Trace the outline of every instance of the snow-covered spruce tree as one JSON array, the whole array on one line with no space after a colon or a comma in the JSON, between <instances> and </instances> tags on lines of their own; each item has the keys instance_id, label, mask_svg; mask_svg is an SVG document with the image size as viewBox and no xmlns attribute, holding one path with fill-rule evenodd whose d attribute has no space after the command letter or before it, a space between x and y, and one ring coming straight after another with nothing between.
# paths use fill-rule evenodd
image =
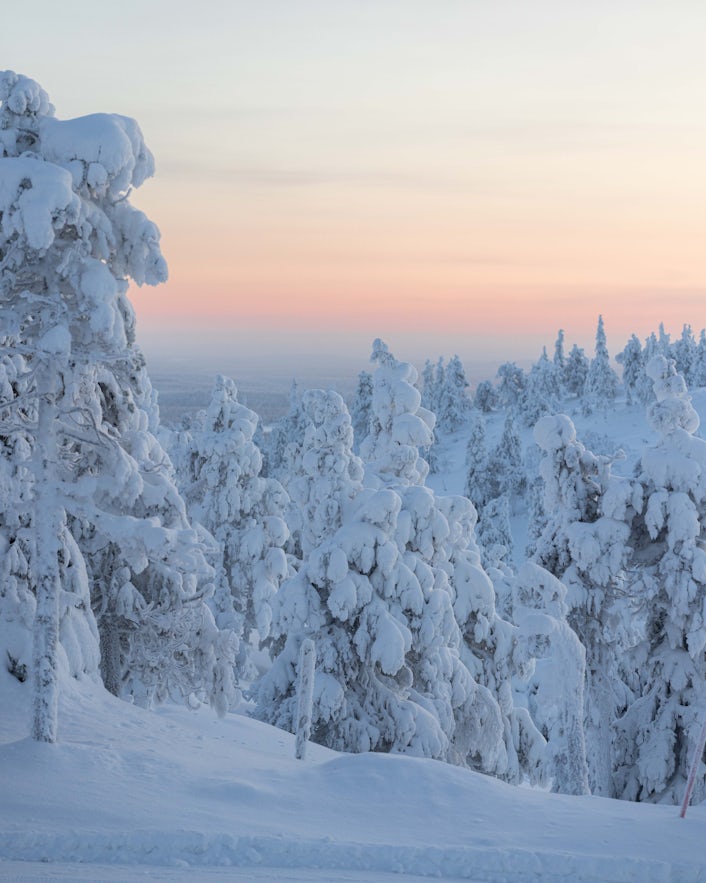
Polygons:
<instances>
[{"instance_id":1,"label":"snow-covered spruce tree","mask_svg":"<svg viewBox=\"0 0 706 883\"><path fill-rule=\"evenodd\" d=\"M663 322L660 322L658 330L658 341L657 352L667 358L669 357L671 349L671 335L667 333Z\"/></svg>"},{"instance_id":2,"label":"snow-covered spruce tree","mask_svg":"<svg viewBox=\"0 0 706 883\"><path fill-rule=\"evenodd\" d=\"M421 403L424 408L434 413L438 403L438 393L436 381L436 374L435 367L430 359L426 359L421 378ZM370 375L371 379L372 382L372 375Z\"/></svg>"},{"instance_id":3,"label":"snow-covered spruce tree","mask_svg":"<svg viewBox=\"0 0 706 883\"><path fill-rule=\"evenodd\" d=\"M491 491L488 469L488 453L486 437L485 420L482 414L477 411L473 411L471 416L470 433L466 449L465 469L466 473L465 494L473 503L478 513L482 512L483 507L489 498Z\"/></svg>"},{"instance_id":4,"label":"snow-covered spruce tree","mask_svg":"<svg viewBox=\"0 0 706 883\"><path fill-rule=\"evenodd\" d=\"M497 407L498 399L495 388L490 380L483 380L477 385L473 400L473 408L478 410L484 414L490 413Z\"/></svg>"},{"instance_id":5,"label":"snow-covered spruce tree","mask_svg":"<svg viewBox=\"0 0 706 883\"><path fill-rule=\"evenodd\" d=\"M675 369L683 378L688 387L693 386L697 355L697 349L692 330L690 325L684 324L680 338L671 345L669 356L675 361Z\"/></svg>"},{"instance_id":6,"label":"snow-covered spruce tree","mask_svg":"<svg viewBox=\"0 0 706 883\"><path fill-rule=\"evenodd\" d=\"M523 462L521 445L516 423L511 409L506 416L502 433L497 445L490 453L488 459L488 478L490 483L489 498L507 494L512 503L512 498L522 495L526 491L527 477Z\"/></svg>"},{"instance_id":7,"label":"snow-covered spruce tree","mask_svg":"<svg viewBox=\"0 0 706 883\"><path fill-rule=\"evenodd\" d=\"M550 362L545 347L539 360L533 364L526 380L526 386L520 401L520 409L523 420L526 426L532 427L540 417L556 409L560 395L560 388L557 370L554 363Z\"/></svg>"},{"instance_id":8,"label":"snow-covered spruce tree","mask_svg":"<svg viewBox=\"0 0 706 883\"><path fill-rule=\"evenodd\" d=\"M30 79L7 72L0 75L0 168L2 336L10 352L24 355L29 377L22 398L34 401L34 418L22 404L24 430L34 457L34 498L25 519L38 541L27 563L30 587L36 599L34 683L37 689L34 737L50 741L56 738L56 697L59 679L62 597L84 572L100 629L102 671L120 670L114 681L142 698L177 690L216 697L225 689L216 646L220 639L203 600L210 572L171 479L169 463L151 431L153 413L142 408L149 385L144 379L144 363L134 344L134 315L126 295L128 280L155 285L167 276L156 227L127 201L128 193L153 172L153 161L135 121L109 113L72 120L57 121L45 92ZM84 636L95 631L95 622L86 598L74 607L85 620ZM92 653L88 642L73 649ZM125 630L115 629L115 618L121 618Z\"/></svg>"},{"instance_id":9,"label":"snow-covered spruce tree","mask_svg":"<svg viewBox=\"0 0 706 883\"><path fill-rule=\"evenodd\" d=\"M289 478L292 502L299 515L293 520L293 529L298 535L298 544L304 562L314 550L343 523L343 518L359 490L363 475L362 462L353 454L350 433L352 429L350 416L340 396L333 391L311 390L304 393L302 399L302 414L307 423L296 468Z\"/></svg>"},{"instance_id":10,"label":"snow-covered spruce tree","mask_svg":"<svg viewBox=\"0 0 706 883\"><path fill-rule=\"evenodd\" d=\"M644 367L642 355L642 345L634 333L627 343L623 351L617 354L616 361L623 367L622 380L626 393L627 404L632 404L640 400L638 391L640 380L644 373Z\"/></svg>"},{"instance_id":11,"label":"snow-covered spruce tree","mask_svg":"<svg viewBox=\"0 0 706 883\"><path fill-rule=\"evenodd\" d=\"M372 398L372 374L367 371L361 371L358 376L358 381L355 393L350 409L350 414L354 435L353 450L357 453L362 442L369 433Z\"/></svg>"},{"instance_id":12,"label":"snow-covered spruce tree","mask_svg":"<svg viewBox=\"0 0 706 883\"><path fill-rule=\"evenodd\" d=\"M47 742L56 739L56 684L51 686L55 676L98 679L99 649L95 621L91 615L88 578L82 558L60 512L57 521L57 576L62 585L40 625L36 618L36 565L40 554L34 514L38 490L34 458L37 410L32 370L26 359L16 351L15 341L5 338L0 330L0 344L4 352L0 355L0 655L9 672L23 683L43 664L52 665L51 656L55 656L55 664L45 674L50 689L38 695L33 726L35 736ZM44 649L33 666L32 627L38 631L39 646ZM43 500L51 506L51 492L57 489L53 480ZM59 637L55 646L48 645ZM50 635L55 627L58 634Z\"/></svg>"},{"instance_id":13,"label":"snow-covered spruce tree","mask_svg":"<svg viewBox=\"0 0 706 883\"><path fill-rule=\"evenodd\" d=\"M592 793L611 797L615 795L612 773L611 735L613 723L626 704L627 692L619 671L621 656L628 644L634 610L623 598L625 571L630 555L628 527L640 498L630 482L620 481L611 475L611 458L595 456L578 441L572 421L565 414L543 417L534 429L535 440L545 454L540 469L545 488L544 507L549 519L536 545L534 560L563 582L567 589L568 620L586 651L586 678L584 723L589 765L589 779Z\"/></svg>"},{"instance_id":14,"label":"snow-covered spruce tree","mask_svg":"<svg viewBox=\"0 0 706 883\"><path fill-rule=\"evenodd\" d=\"M237 389L232 379L217 376L209 407L194 418L183 442L186 452L178 478L191 519L206 528L218 543L214 594L211 603L218 627L232 629L237 638L242 639L238 661L238 670L241 677L249 678L255 673L250 658L254 631L260 646L269 636L271 617L271 600L288 572L288 562L283 548L289 534L284 518L289 499L278 480L261 476L262 457L253 440L258 419L255 413L238 402Z\"/></svg>"},{"instance_id":15,"label":"snow-covered spruce tree","mask_svg":"<svg viewBox=\"0 0 706 883\"><path fill-rule=\"evenodd\" d=\"M559 376L563 376L566 363L566 358L564 348L564 343L565 335L563 329L559 329L555 343L553 362Z\"/></svg>"},{"instance_id":16,"label":"snow-covered spruce tree","mask_svg":"<svg viewBox=\"0 0 706 883\"><path fill-rule=\"evenodd\" d=\"M481 553L481 561L484 568L498 568L502 562L512 563L513 559L513 542L509 516L510 508L507 494L503 494L486 502L478 522L477 538Z\"/></svg>"},{"instance_id":17,"label":"snow-covered spruce tree","mask_svg":"<svg viewBox=\"0 0 706 883\"><path fill-rule=\"evenodd\" d=\"M496 774L509 782L520 782L524 777L535 783L542 783L546 776L544 749L545 741L534 724L526 708L515 704L513 696L513 680L527 680L532 671L531 661L526 654L527 644L520 640L518 630L498 614L495 603L496 594L492 583L481 564L479 549L474 537L475 511L468 498L457 496L437 497L437 503L449 526L449 535L445 543L445 556L441 566L447 572L455 616L462 634L461 655L477 686L473 705L476 713L464 725L471 728L469 743L473 744L485 739L485 753L492 758L494 746L501 744L504 749L497 754ZM470 758L471 765L483 769L482 756ZM498 720L501 727L501 743L497 736Z\"/></svg>"},{"instance_id":18,"label":"snow-covered spruce tree","mask_svg":"<svg viewBox=\"0 0 706 883\"><path fill-rule=\"evenodd\" d=\"M277 478L286 487L286 479L296 458L297 452L302 443L306 420L303 413L301 395L297 382L293 380L290 388L288 413L274 423L267 438L267 444L261 451L264 461L264 471L267 476Z\"/></svg>"},{"instance_id":19,"label":"snow-covered spruce tree","mask_svg":"<svg viewBox=\"0 0 706 883\"><path fill-rule=\"evenodd\" d=\"M578 638L566 621L565 585L545 569L527 561L519 570L513 582L513 615L526 656L536 660L535 670L529 682L528 697L529 713L547 741L552 789L555 793L580 795L589 793L588 772L583 722L585 667L585 651Z\"/></svg>"},{"instance_id":20,"label":"snow-covered spruce tree","mask_svg":"<svg viewBox=\"0 0 706 883\"><path fill-rule=\"evenodd\" d=\"M645 344L641 351L641 362L639 371L636 371L636 375L633 382L633 400L637 403L639 403L646 407L654 401L654 393L652 379L647 375L646 367L655 355L663 355L668 358L668 353L660 351L662 346L656 335L653 331L645 340Z\"/></svg>"},{"instance_id":21,"label":"snow-covered spruce tree","mask_svg":"<svg viewBox=\"0 0 706 883\"><path fill-rule=\"evenodd\" d=\"M292 480L292 490L306 513L309 524L301 545L308 551L297 574L284 582L274 601L272 631L278 652L272 666L255 688L256 714L260 719L293 731L295 725L297 662L301 642L308 637L315 641L317 656L312 715L312 740L340 750L405 752L446 759L450 743L429 701L419 702L411 692L412 676L407 659L413 639L408 623L410 612L424 606L419 583L404 562L395 535L402 500L394 491L362 489L362 462L352 453L352 428L346 407L338 393L313 390L303 396L303 409L309 420L305 435L301 472Z\"/></svg>"},{"instance_id":22,"label":"snow-covered spruce tree","mask_svg":"<svg viewBox=\"0 0 706 883\"><path fill-rule=\"evenodd\" d=\"M443 356L439 356L436 364L434 376L434 382L431 391L430 401L433 406L430 410L434 413L438 410L442 392L446 381L445 374L446 373Z\"/></svg>"},{"instance_id":23,"label":"snow-covered spruce tree","mask_svg":"<svg viewBox=\"0 0 706 883\"><path fill-rule=\"evenodd\" d=\"M454 578L449 543L453 545L457 530L448 520L430 489L423 485L426 469L419 455L419 447L428 436L433 417L419 407L420 398L413 385L417 373L412 366L395 360L381 341L375 341L373 357L379 366L374 375L373 424L375 432L362 446L363 457L367 456L370 480L394 490L403 500L397 527L397 539L406 567L421 590L413 606L407 602L404 608L412 638L407 660L412 678L410 695L433 712L450 744L447 757L502 776L508 772L507 754L502 739L502 715L498 700L486 684L474 682L463 657L474 652L464 644L452 604L457 588L449 582ZM497 740L478 729L480 717L489 726L496 721Z\"/></svg>"},{"instance_id":24,"label":"snow-covered spruce tree","mask_svg":"<svg viewBox=\"0 0 706 883\"><path fill-rule=\"evenodd\" d=\"M660 439L642 453L638 480L645 500L639 517L634 520L631 541L634 546L637 578L633 591L645 600L646 625L645 636L633 653L632 666L641 682L640 695L618 723L617 735L619 795L629 799L675 803L682 798L706 703L706 627L703 604L706 593L706 552L703 547L703 527L706 516L706 441L693 435L700 424L682 377L676 373L673 361L658 355L647 366L657 400L648 410L648 420ZM706 798L706 770L700 765L693 800L698 802Z\"/></svg>"},{"instance_id":25,"label":"snow-covered spruce tree","mask_svg":"<svg viewBox=\"0 0 706 883\"><path fill-rule=\"evenodd\" d=\"M419 447L427 447L431 444L435 418L433 414L420 406L421 397L414 385L417 375L416 369L409 363L398 362L392 355L383 341L378 339L374 341L371 360L379 365L373 376L372 415L370 433L361 446L361 454L372 484L392 486L406 486L423 483L428 473L428 465L419 455Z\"/></svg>"},{"instance_id":26,"label":"snow-covered spruce tree","mask_svg":"<svg viewBox=\"0 0 706 883\"><path fill-rule=\"evenodd\" d=\"M537 543L547 524L547 515L544 508L544 483L540 476L538 475L528 480L527 491L527 510L528 514L527 533L527 541L524 554L527 559L533 560L537 550Z\"/></svg>"},{"instance_id":27,"label":"snow-covered spruce tree","mask_svg":"<svg viewBox=\"0 0 706 883\"><path fill-rule=\"evenodd\" d=\"M702 329L700 333L699 340L695 354L695 361L693 371L693 380L692 384L693 388L700 388L706 386L706 329Z\"/></svg>"},{"instance_id":28,"label":"snow-covered spruce tree","mask_svg":"<svg viewBox=\"0 0 706 883\"><path fill-rule=\"evenodd\" d=\"M503 407L510 410L519 408L526 389L527 381L525 373L513 362L506 362L499 367L497 373L497 377L499 381L497 392L499 400Z\"/></svg>"},{"instance_id":29,"label":"snow-covered spruce tree","mask_svg":"<svg viewBox=\"0 0 706 883\"><path fill-rule=\"evenodd\" d=\"M610 365L603 320L602 316L599 316L596 335L595 354L590 364L586 378L582 401L582 411L587 415L600 411L606 413L607 408L616 398L620 383L616 374Z\"/></svg>"},{"instance_id":30,"label":"snow-covered spruce tree","mask_svg":"<svg viewBox=\"0 0 706 883\"><path fill-rule=\"evenodd\" d=\"M579 397L583 394L589 369L590 362L583 349L574 344L567 358L563 378L563 388L569 396Z\"/></svg>"},{"instance_id":31,"label":"snow-covered spruce tree","mask_svg":"<svg viewBox=\"0 0 706 883\"><path fill-rule=\"evenodd\" d=\"M449 361L446 367L443 385L440 390L436 414L438 427L446 432L452 432L457 430L466 422L471 406L468 390L469 386L462 363L458 356L454 355Z\"/></svg>"}]
</instances>

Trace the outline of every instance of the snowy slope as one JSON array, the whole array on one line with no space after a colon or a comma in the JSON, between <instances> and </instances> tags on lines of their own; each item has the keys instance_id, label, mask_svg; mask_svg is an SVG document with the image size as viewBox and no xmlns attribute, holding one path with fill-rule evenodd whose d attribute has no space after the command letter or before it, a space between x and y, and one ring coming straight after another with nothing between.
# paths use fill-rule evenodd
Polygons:
<instances>
[{"instance_id":1,"label":"snowy slope","mask_svg":"<svg viewBox=\"0 0 706 883\"><path fill-rule=\"evenodd\" d=\"M294 761L293 736L236 714L219 721L207 708L196 712L170 706L153 713L132 707L93 687L62 694L59 744L37 744L28 738L29 688L0 672L0 778L3 788L0 815L0 879L41 880L225 879L367 881L429 877L483 881L706 881L703 850L706 806L691 808L685 820L679 819L677 808L555 795L516 787L438 762L380 754L343 755L312 745L305 761Z\"/></svg>"}]
</instances>

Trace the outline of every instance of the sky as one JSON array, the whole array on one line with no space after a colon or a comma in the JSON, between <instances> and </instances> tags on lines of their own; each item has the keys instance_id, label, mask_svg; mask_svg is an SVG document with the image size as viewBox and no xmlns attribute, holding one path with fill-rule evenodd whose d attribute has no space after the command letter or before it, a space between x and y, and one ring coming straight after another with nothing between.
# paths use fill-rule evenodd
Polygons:
<instances>
[{"instance_id":1,"label":"sky","mask_svg":"<svg viewBox=\"0 0 706 883\"><path fill-rule=\"evenodd\" d=\"M604 316L610 350L617 353L633 331L643 338L661 322L676 336L687 322L698 332L706 323L706 271L702 243L706 222L706 66L703 62L706 5L700 0L464 0L259 0L178 4L164 0L124 0L120 3L38 0L13 6L0 35L3 66L32 76L48 91L62 119L103 110L136 117L156 158L157 175L132 198L161 228L171 279L158 289L133 289L140 341L147 352L208 358L227 351L254 362L367 358L374 337L383 337L398 357L414 360L458 353L469 362L535 358L563 327L567 341L592 349L597 317Z\"/></svg>"}]
</instances>

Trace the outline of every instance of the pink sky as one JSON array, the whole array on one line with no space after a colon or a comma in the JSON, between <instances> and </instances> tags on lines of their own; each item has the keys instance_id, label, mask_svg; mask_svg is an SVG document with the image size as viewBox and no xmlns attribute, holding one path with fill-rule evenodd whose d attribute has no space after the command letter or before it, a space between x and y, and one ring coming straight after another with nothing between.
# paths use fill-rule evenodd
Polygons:
<instances>
[{"instance_id":1,"label":"pink sky","mask_svg":"<svg viewBox=\"0 0 706 883\"><path fill-rule=\"evenodd\" d=\"M531 358L564 327L568 341L591 347L598 313L604 314L611 352L619 350L633 331L644 337L662 320L674 336L686 321L697 331L706 324L706 268L702 245L706 221L706 119L706 67L703 63L706 5L689 2L546 0L503 0L497 4L425 0L257 2L205 0L184 10L162 0L148 4L125 0L119 12L81 0L69 20L57 5L39 0L39 7L19 6L4 27L8 52L4 64L40 80L63 118L104 109L137 118L157 159L157 177L133 197L161 228L171 280L159 290L132 291L144 347L168 348L174 330L194 353L216 335L253 354L275 345L282 358L319 344L337 353L366 356L373 337L386 336L400 355L416 359L459 351L468 358ZM39 15L46 25L40 33L32 24Z\"/></svg>"}]
</instances>

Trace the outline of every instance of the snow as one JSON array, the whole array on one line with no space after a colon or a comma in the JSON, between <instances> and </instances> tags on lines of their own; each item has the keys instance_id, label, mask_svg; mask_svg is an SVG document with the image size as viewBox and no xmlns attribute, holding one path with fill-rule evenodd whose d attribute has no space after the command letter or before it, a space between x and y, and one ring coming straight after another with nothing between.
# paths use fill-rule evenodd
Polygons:
<instances>
[{"instance_id":1,"label":"snow","mask_svg":"<svg viewBox=\"0 0 706 883\"><path fill-rule=\"evenodd\" d=\"M305 761L294 760L294 736L236 713L219 719L204 707L196 712L170 705L151 712L126 704L85 681L62 695L59 715L60 739L54 746L31 741L28 735L28 687L0 671L0 773L4 796L0 806L0 880L232 880L387 881L433 878L479 881L654 881L706 881L702 854L706 806L691 807L683 821L676 808L585 797L571 797L511 786L488 777L436 761L382 754L343 755L310 743Z\"/></svg>"},{"instance_id":2,"label":"snow","mask_svg":"<svg viewBox=\"0 0 706 883\"><path fill-rule=\"evenodd\" d=\"M117 700L85 680L60 698L59 743L47 746L29 740L30 691L1 667L0 676L0 780L4 785L0 805L0 880L151 881L239 880L385 883L430 879L492 881L660 881L706 881L703 847L706 804L690 807L683 821L677 807L551 794L541 790L518 787L437 761L382 754L343 755L310 743L305 761L294 760L294 736L240 714L228 713L221 721L206 707L195 711L169 705L150 712ZM589 428L626 448L626 458L617 465L626 476L651 436L642 408L617 407L610 417L573 415L580 439ZM449 468L432 479L440 491L457 492L463 489L466 433L460 430L439 440ZM376 530L375 523L387 524L400 501L390 490L366 494L365 518L355 529ZM491 443L502 433L502 414L492 414L488 423ZM706 413L706 391L695 391L692 400L697 412ZM523 449L532 443L531 430L521 430Z\"/></svg>"}]
</instances>

